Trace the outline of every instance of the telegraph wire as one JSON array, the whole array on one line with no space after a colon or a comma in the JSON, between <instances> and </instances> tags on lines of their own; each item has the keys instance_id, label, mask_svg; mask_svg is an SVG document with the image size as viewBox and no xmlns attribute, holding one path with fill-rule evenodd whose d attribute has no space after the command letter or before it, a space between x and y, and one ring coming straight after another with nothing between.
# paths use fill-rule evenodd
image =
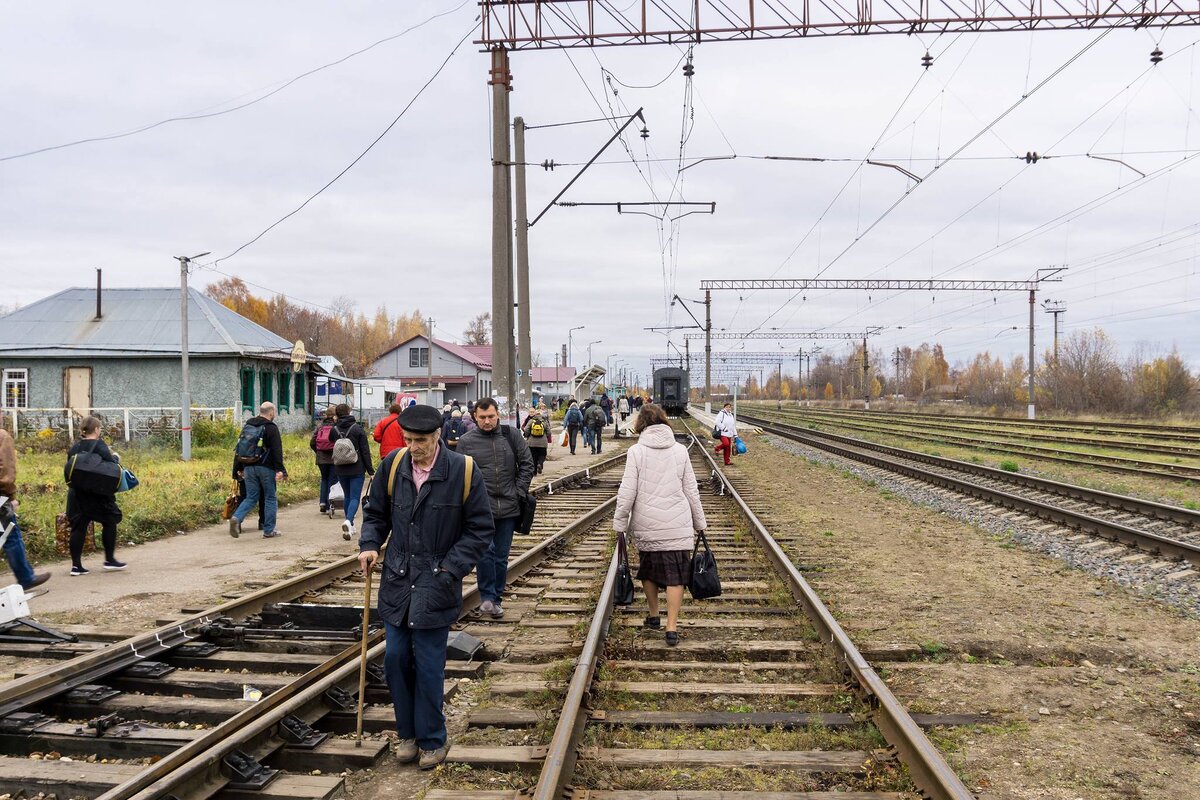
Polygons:
<instances>
[{"instance_id":1,"label":"telegraph wire","mask_svg":"<svg viewBox=\"0 0 1200 800\"><path fill-rule=\"evenodd\" d=\"M280 86L254 99L231 108L207 113L203 111L175 116L120 133L85 138L50 146L42 147L29 151L0 157L0 163L85 144L115 140L140 134L171 123L207 119L225 115L248 108L281 92L300 81L326 69L339 65L378 46L395 40L430 23L439 18L456 12L472 0L464 0L455 7L434 15L421 22L398 33L384 38L333 61L300 74L287 80ZM238 99L232 99L207 108L213 108Z\"/></svg>"},{"instance_id":2,"label":"telegraph wire","mask_svg":"<svg viewBox=\"0 0 1200 800\"><path fill-rule=\"evenodd\" d=\"M272 223L251 239L228 254L211 262L213 266L234 257L243 250L257 242L270 231L300 211L348 172L378 144L406 114L409 110L441 73L453 57L479 26L478 17L465 35L457 42L434 72L425 82L402 109L373 141L336 175L294 209Z\"/></svg>"}]
</instances>

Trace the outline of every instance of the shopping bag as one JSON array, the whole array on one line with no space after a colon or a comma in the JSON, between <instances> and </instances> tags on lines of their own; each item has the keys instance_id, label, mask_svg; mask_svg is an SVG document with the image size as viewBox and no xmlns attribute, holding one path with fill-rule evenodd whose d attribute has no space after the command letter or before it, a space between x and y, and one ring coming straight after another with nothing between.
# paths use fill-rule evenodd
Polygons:
<instances>
[{"instance_id":1,"label":"shopping bag","mask_svg":"<svg viewBox=\"0 0 1200 800\"><path fill-rule=\"evenodd\" d=\"M569 443L569 435L567 430L563 430L562 434L560 438L560 447L567 447Z\"/></svg>"},{"instance_id":2,"label":"shopping bag","mask_svg":"<svg viewBox=\"0 0 1200 800\"><path fill-rule=\"evenodd\" d=\"M746 454L748 448L745 443L740 437L736 437L734 443L736 452L738 455L742 455Z\"/></svg>"},{"instance_id":3,"label":"shopping bag","mask_svg":"<svg viewBox=\"0 0 1200 800\"><path fill-rule=\"evenodd\" d=\"M137 487L140 483L135 474L130 469L123 469L120 482L117 489L118 493L129 491Z\"/></svg>"},{"instance_id":4,"label":"shopping bag","mask_svg":"<svg viewBox=\"0 0 1200 800\"><path fill-rule=\"evenodd\" d=\"M533 495L527 495L519 501L519 517L515 528L515 532L523 534L527 534L531 531L536 511L537 501Z\"/></svg>"},{"instance_id":5,"label":"shopping bag","mask_svg":"<svg viewBox=\"0 0 1200 800\"><path fill-rule=\"evenodd\" d=\"M231 493L225 498L222 514L222 520L229 520L233 515L240 503L240 498L238 490L238 485L235 480L232 486Z\"/></svg>"},{"instance_id":6,"label":"shopping bag","mask_svg":"<svg viewBox=\"0 0 1200 800\"><path fill-rule=\"evenodd\" d=\"M624 532L619 532L617 539L618 564L614 594L614 605L619 606L631 606L634 601L634 584L629 565L626 538Z\"/></svg>"},{"instance_id":7,"label":"shopping bag","mask_svg":"<svg viewBox=\"0 0 1200 800\"><path fill-rule=\"evenodd\" d=\"M688 588L694 599L701 600L720 596L722 592L717 565L706 539L705 534L701 531L695 544L688 577ZM702 544L703 552L699 551Z\"/></svg>"}]
</instances>

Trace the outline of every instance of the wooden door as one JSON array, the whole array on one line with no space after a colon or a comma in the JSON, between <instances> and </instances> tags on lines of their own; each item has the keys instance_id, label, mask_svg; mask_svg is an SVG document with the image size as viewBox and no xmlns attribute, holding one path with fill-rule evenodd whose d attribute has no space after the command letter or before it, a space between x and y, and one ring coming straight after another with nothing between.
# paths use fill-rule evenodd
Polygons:
<instances>
[{"instance_id":1,"label":"wooden door","mask_svg":"<svg viewBox=\"0 0 1200 800\"><path fill-rule=\"evenodd\" d=\"M64 369L63 383L64 387L64 406L73 413L81 416L89 414L92 408L92 367L69 367Z\"/></svg>"}]
</instances>

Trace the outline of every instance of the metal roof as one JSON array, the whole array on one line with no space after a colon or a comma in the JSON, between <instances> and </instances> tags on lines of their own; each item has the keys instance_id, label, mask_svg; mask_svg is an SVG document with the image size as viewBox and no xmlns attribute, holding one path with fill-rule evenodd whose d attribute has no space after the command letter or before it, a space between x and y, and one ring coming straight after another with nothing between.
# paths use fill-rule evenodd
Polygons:
<instances>
[{"instance_id":1,"label":"metal roof","mask_svg":"<svg viewBox=\"0 0 1200 800\"><path fill-rule=\"evenodd\" d=\"M96 293L94 288L71 288L0 317L0 355L12 357L112 357L178 356L180 352L180 293L178 288L107 288L102 290L102 317L96 320ZM289 359L292 343L226 307L196 289L190 287L188 314L189 355L234 355Z\"/></svg>"}]
</instances>

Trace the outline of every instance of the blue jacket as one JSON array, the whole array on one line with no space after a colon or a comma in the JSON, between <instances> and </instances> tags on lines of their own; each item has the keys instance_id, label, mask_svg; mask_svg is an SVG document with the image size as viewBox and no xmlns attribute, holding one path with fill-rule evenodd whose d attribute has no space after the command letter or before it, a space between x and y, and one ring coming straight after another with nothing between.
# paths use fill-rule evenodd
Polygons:
<instances>
[{"instance_id":1,"label":"blue jacket","mask_svg":"<svg viewBox=\"0 0 1200 800\"><path fill-rule=\"evenodd\" d=\"M372 481L360 536L360 551L379 551L386 544L378 600L379 614L386 622L415 629L428 629L448 626L457 620L462 606L462 578L471 572L492 541L495 530L484 477L476 464L466 504L462 503L466 458L442 446L432 470L418 495L413 481L411 456L405 453L396 473L392 502L387 501L387 480L393 461L402 451L393 452L380 463L376 479Z\"/></svg>"}]
</instances>

